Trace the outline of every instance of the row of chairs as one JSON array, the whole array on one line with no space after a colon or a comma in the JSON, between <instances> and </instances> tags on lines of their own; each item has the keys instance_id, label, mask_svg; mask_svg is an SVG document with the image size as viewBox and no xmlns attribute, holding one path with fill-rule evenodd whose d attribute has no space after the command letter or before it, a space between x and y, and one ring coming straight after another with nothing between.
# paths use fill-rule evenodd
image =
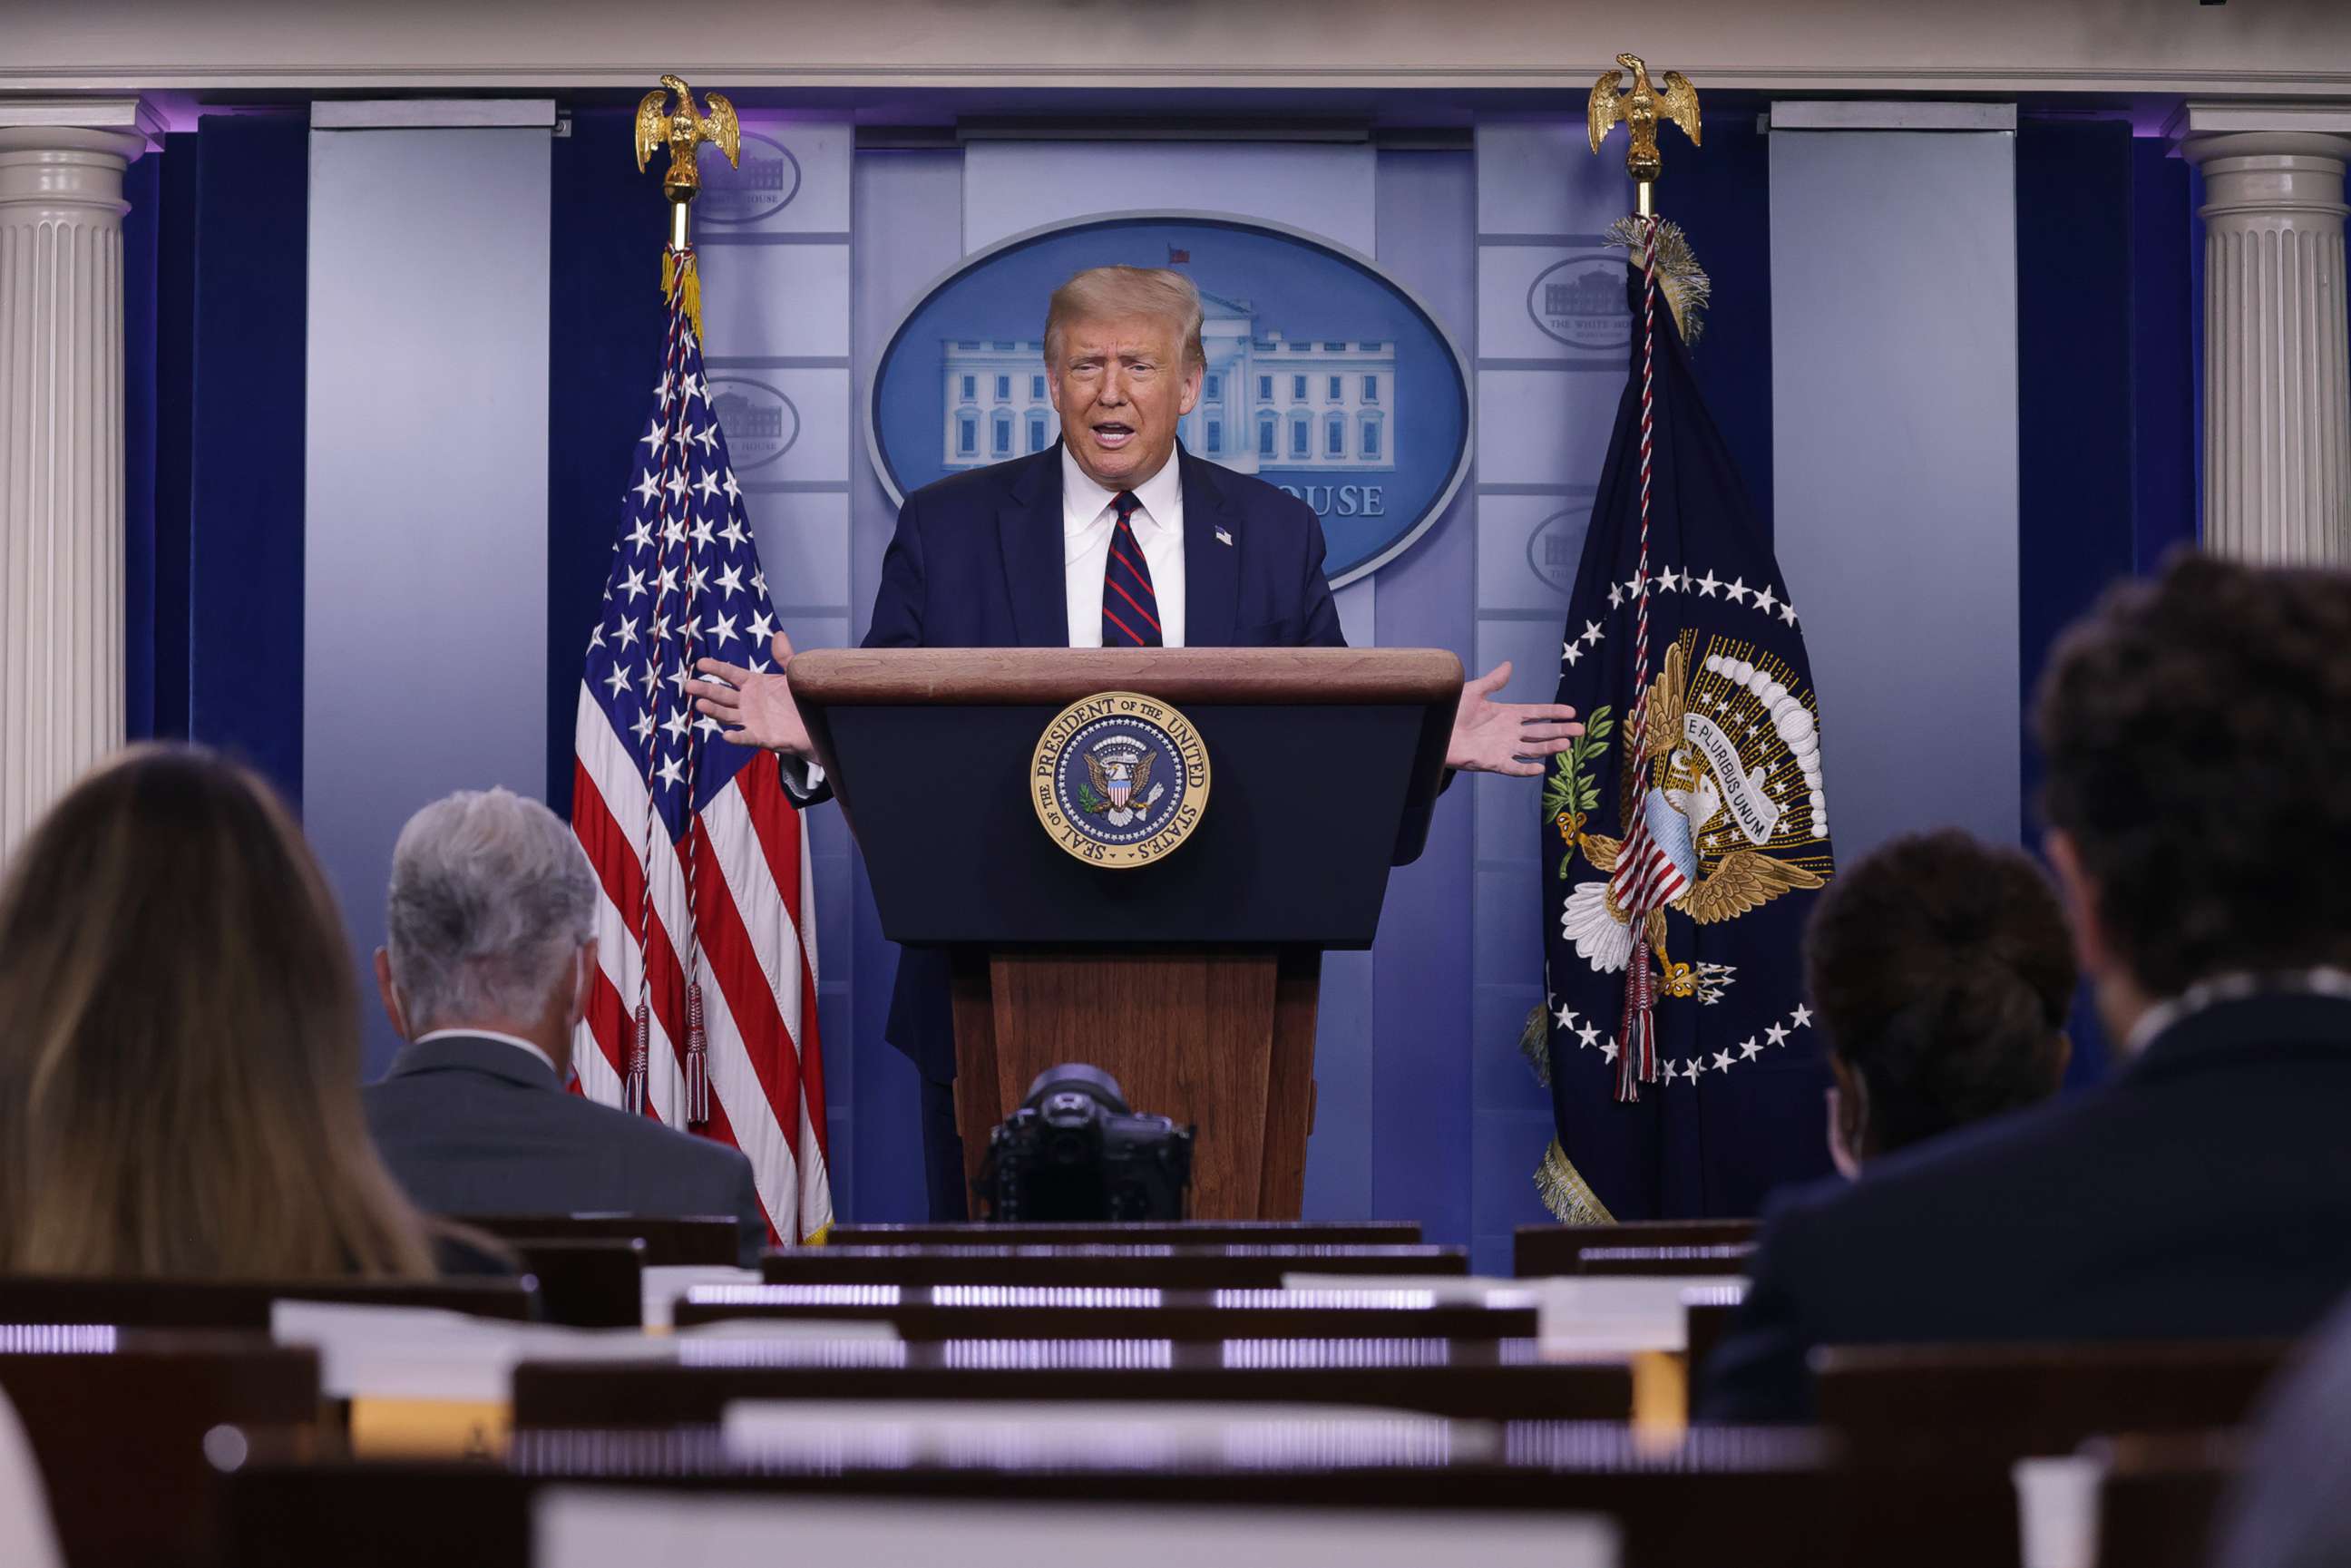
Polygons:
<instances>
[{"instance_id":1,"label":"row of chairs","mask_svg":"<svg viewBox=\"0 0 2351 1568\"><path fill-rule=\"evenodd\" d=\"M512 1437L502 1458L388 1461L352 1455L312 1352L223 1330L265 1327L276 1296L434 1306L508 1320L637 1322L615 1293L595 1309L581 1260L625 1259L632 1295L647 1268L722 1269L732 1258L733 1223L512 1216L488 1223L527 1259L528 1280L419 1287L172 1285L0 1280L0 1382L33 1431L76 1568L134 1562L411 1562L434 1555L528 1562L533 1500L559 1483L761 1493L1520 1510L1607 1513L1622 1526L1627 1563L2012 1562L2018 1532L2008 1462L2101 1443L2110 1562L2187 1563L2234 1455L2225 1440L2284 1354L2279 1345L1838 1349L1821 1357L1822 1429L1804 1433L1635 1427L1636 1361L1621 1355L1546 1356L1536 1306L1506 1291L1469 1291L1460 1254L1422 1247L1412 1227L1191 1228L1177 1230L835 1233L847 1246L778 1255L761 1282L701 1287L674 1309L681 1332L737 1319L887 1322L897 1340L679 1339L674 1361L526 1360L512 1376ZM968 1411L1045 1400L1083 1406L1349 1406L1393 1413L1367 1427L1314 1427L1246 1453L1154 1461L1030 1452L1011 1434L951 1462L839 1440L747 1450L718 1435L729 1407L775 1401L804 1413L954 1405ZM1520 1272L1634 1273L1646 1259L1664 1278L1740 1273L1745 1238L1550 1228L1520 1236ZM1732 1309L1737 1290L1680 1287L1693 1358ZM1346 1291L1281 1291L1283 1275L1352 1274ZM119 1506L123 1475L139 1475L145 1508Z\"/></svg>"}]
</instances>

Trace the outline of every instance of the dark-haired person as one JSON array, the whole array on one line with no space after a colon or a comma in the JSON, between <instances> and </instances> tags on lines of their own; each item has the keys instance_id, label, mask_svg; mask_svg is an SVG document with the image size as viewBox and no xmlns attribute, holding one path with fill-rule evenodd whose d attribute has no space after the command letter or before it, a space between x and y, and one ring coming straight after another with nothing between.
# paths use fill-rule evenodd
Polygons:
<instances>
[{"instance_id":1,"label":"dark-haired person","mask_svg":"<svg viewBox=\"0 0 2351 1568\"><path fill-rule=\"evenodd\" d=\"M1731 1336L1709 1364L1700 1409L1712 1420L1802 1419L1812 1409L1806 1353L1827 1343L2294 1336L2314 1324L2351 1280L2351 574L2311 570L2260 570L2191 554L2173 559L2158 580L2115 589L2060 644L2036 702L2049 853L2104 1022L2129 1061L2104 1089L1872 1162L1858 1183L1796 1194L1768 1215L1751 1289Z\"/></svg>"},{"instance_id":2,"label":"dark-haired person","mask_svg":"<svg viewBox=\"0 0 2351 1568\"><path fill-rule=\"evenodd\" d=\"M2049 882L2028 856L1949 829L1892 840L1839 874L1814 906L1805 938L1807 985L1836 1084L1831 1092L1830 1150L1841 1173L1854 1177L1863 1162L2051 1097L2061 1083L2070 1048L2062 1028L2075 989L2076 967L2062 908Z\"/></svg>"},{"instance_id":3,"label":"dark-haired person","mask_svg":"<svg viewBox=\"0 0 2351 1568\"><path fill-rule=\"evenodd\" d=\"M356 979L336 904L299 830L258 778L199 750L141 747L91 772L62 798L15 852L0 898L0 1270L3 1273L265 1280L429 1277L435 1272L435 1236L387 1173L366 1133L357 1083L360 1056ZM444 1257L470 1272L488 1262L454 1241Z\"/></svg>"}]
</instances>

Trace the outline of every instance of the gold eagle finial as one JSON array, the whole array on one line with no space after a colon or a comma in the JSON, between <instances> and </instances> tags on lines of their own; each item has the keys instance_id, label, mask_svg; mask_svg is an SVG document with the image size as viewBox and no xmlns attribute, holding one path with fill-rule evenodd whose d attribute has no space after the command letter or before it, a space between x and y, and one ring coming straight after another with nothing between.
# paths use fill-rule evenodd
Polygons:
<instances>
[{"instance_id":1,"label":"gold eagle finial","mask_svg":"<svg viewBox=\"0 0 2351 1568\"><path fill-rule=\"evenodd\" d=\"M1618 54L1617 65L1633 78L1629 91L1619 88L1620 70L1613 69L1600 78L1590 97L1588 110L1590 147L1597 154L1611 130L1621 120L1628 125L1630 140L1626 162L1629 175L1643 187L1657 180L1662 172L1656 127L1661 120L1678 125L1695 146L1700 142L1700 120L1698 95L1689 81L1677 71L1667 71L1662 78L1662 89L1653 88L1643 59L1632 54Z\"/></svg>"},{"instance_id":2,"label":"gold eagle finial","mask_svg":"<svg viewBox=\"0 0 2351 1568\"><path fill-rule=\"evenodd\" d=\"M634 136L637 166L642 172L653 152L665 143L670 149L670 164L664 177L664 193L674 204L691 201L700 186L695 152L702 142L716 144L733 166L739 167L740 132L737 112L729 99L715 91L705 94L708 115L699 113L689 84L674 75L663 75L660 87L646 95L637 110ZM674 109L665 107L665 99L675 97Z\"/></svg>"}]
</instances>

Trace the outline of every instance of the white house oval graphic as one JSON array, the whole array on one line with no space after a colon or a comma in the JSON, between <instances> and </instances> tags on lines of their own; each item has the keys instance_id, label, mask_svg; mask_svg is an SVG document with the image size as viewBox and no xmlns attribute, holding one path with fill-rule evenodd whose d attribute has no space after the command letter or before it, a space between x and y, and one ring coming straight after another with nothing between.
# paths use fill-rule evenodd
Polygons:
<instances>
[{"instance_id":1,"label":"white house oval graphic","mask_svg":"<svg viewBox=\"0 0 2351 1568\"><path fill-rule=\"evenodd\" d=\"M1194 455L1271 483L1306 501L1320 517L1328 547L1326 570L1334 587L1367 574L1402 552L1440 516L1467 475L1471 424L1470 382L1460 350L1421 302L1367 257L1301 232L1212 214L1125 213L1029 232L968 258L922 293L890 337L874 373L866 413L870 450L878 475L894 500L951 474L1041 452L1059 439L1040 341L1050 293L1075 271L1109 263L1177 269L1192 278L1202 295L1205 367L1200 401L1180 423L1179 437Z\"/></svg>"},{"instance_id":2,"label":"white house oval graphic","mask_svg":"<svg viewBox=\"0 0 2351 1568\"><path fill-rule=\"evenodd\" d=\"M747 376L721 372L710 375L711 405L726 434L733 466L738 473L755 470L780 459L798 440L801 423L799 411L789 396L771 386Z\"/></svg>"},{"instance_id":3,"label":"white house oval graphic","mask_svg":"<svg viewBox=\"0 0 2351 1568\"><path fill-rule=\"evenodd\" d=\"M1530 535L1528 546L1528 564L1534 577L1563 596L1573 592L1590 515L1588 505L1553 512L1541 520Z\"/></svg>"},{"instance_id":4,"label":"white house oval graphic","mask_svg":"<svg viewBox=\"0 0 2351 1568\"><path fill-rule=\"evenodd\" d=\"M1626 264L1623 253L1597 252L1571 256L1546 267L1530 286L1527 311L1537 328L1554 340L1573 348L1594 350L1624 350L1631 342L1632 317L1626 291Z\"/></svg>"},{"instance_id":5,"label":"white house oval graphic","mask_svg":"<svg viewBox=\"0 0 2351 1568\"><path fill-rule=\"evenodd\" d=\"M716 225L736 225L757 223L786 208L799 193L803 175L798 161L786 146L768 136L747 131L741 134L739 166L730 165L715 145L706 142L698 152L697 164L703 185L695 211L699 218Z\"/></svg>"}]
</instances>

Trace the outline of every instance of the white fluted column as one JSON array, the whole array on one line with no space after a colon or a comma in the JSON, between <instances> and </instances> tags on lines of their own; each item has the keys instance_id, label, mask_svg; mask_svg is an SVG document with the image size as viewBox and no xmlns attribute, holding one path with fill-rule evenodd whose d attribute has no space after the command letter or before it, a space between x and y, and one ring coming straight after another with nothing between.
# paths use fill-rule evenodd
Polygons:
<instances>
[{"instance_id":1,"label":"white fluted column","mask_svg":"<svg viewBox=\"0 0 2351 1568\"><path fill-rule=\"evenodd\" d=\"M2214 551L2265 563L2351 563L2351 323L2346 323L2346 162L2351 162L2351 106L2190 106L2175 123L2183 156L2200 166L2205 183L2203 539Z\"/></svg>"},{"instance_id":2,"label":"white fluted column","mask_svg":"<svg viewBox=\"0 0 2351 1568\"><path fill-rule=\"evenodd\" d=\"M122 744L125 732L124 560L125 498L122 232L124 170L146 148L149 125L137 100L0 100L0 863L54 799L93 762Z\"/></svg>"}]
</instances>

